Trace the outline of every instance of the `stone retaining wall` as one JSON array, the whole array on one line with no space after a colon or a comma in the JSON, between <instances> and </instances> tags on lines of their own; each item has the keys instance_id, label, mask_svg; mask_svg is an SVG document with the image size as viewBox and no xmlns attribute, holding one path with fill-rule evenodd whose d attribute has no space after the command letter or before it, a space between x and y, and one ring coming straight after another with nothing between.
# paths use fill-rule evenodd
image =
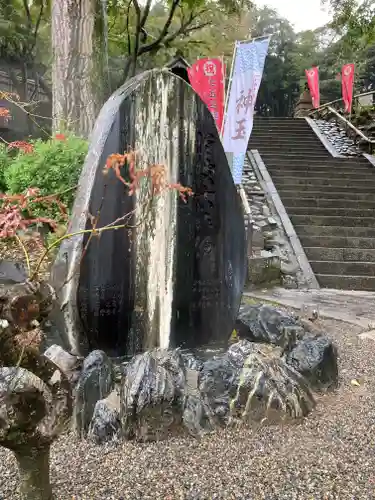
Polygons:
<instances>
[{"instance_id":1,"label":"stone retaining wall","mask_svg":"<svg viewBox=\"0 0 375 500\"><path fill-rule=\"evenodd\" d=\"M252 287L279 285L289 288L305 288L306 284L304 277L279 217L270 197L264 190L264 185L255 165L246 156L242 184L251 210L250 221L252 227L251 236L251 244L248 252L249 262L248 285Z\"/></svg>"},{"instance_id":2,"label":"stone retaining wall","mask_svg":"<svg viewBox=\"0 0 375 500\"><path fill-rule=\"evenodd\" d=\"M321 132L332 145L339 154L347 156L358 156L362 155L362 151L355 143L352 139L348 137L346 131L341 127L337 124L335 120L329 121L321 119L313 120Z\"/></svg>"}]
</instances>

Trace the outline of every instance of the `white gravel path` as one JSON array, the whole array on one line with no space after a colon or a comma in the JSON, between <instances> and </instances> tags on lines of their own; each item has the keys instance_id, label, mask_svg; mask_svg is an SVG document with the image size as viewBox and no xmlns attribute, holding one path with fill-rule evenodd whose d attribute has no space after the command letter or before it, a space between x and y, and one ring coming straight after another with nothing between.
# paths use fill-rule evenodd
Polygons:
<instances>
[{"instance_id":1,"label":"white gravel path","mask_svg":"<svg viewBox=\"0 0 375 500\"><path fill-rule=\"evenodd\" d=\"M51 471L52 479L58 500L108 500L112 499L147 500L212 500L217 499L266 500L366 500L375 499L375 341L358 339L359 327L323 319L319 325L338 345L340 356L340 386L337 393L320 397L316 410L302 423L283 427L263 427L255 431L243 428L219 431L199 441L189 438L172 439L168 441L143 445L126 442L116 447L98 447L86 442L79 442L71 435L64 436L54 444ZM0 500L17 500L17 475L13 458L7 450L0 448ZM351 385L352 378L359 381L360 387Z\"/></svg>"}]
</instances>

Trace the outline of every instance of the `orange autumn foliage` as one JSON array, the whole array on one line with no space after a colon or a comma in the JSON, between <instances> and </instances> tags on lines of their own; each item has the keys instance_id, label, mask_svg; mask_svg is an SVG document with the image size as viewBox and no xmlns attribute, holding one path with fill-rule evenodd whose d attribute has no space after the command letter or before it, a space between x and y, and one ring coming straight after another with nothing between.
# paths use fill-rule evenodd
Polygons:
<instances>
[{"instance_id":1,"label":"orange autumn foliage","mask_svg":"<svg viewBox=\"0 0 375 500\"><path fill-rule=\"evenodd\" d=\"M129 196L133 195L135 191L138 187L142 178L149 177L151 181L152 196L157 195L166 189L171 189L176 190L183 201L186 202L188 196L194 195L191 189L183 186L179 183L172 184L167 182L165 165L159 164L153 164L144 169L136 169L136 152L132 151L124 154L115 153L109 156L106 162L106 169L113 169L117 178L126 186L129 188ZM128 165L128 170L130 181L129 183L121 176L121 168L126 165Z\"/></svg>"}]
</instances>

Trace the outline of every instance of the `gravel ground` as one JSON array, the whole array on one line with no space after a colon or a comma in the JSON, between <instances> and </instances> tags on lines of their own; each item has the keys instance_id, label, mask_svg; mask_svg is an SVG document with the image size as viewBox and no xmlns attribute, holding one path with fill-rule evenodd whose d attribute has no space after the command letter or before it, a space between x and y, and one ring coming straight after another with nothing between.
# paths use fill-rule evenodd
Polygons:
<instances>
[{"instance_id":1,"label":"gravel ground","mask_svg":"<svg viewBox=\"0 0 375 500\"><path fill-rule=\"evenodd\" d=\"M58 500L162 499L175 500L181 499L304 500L338 499L342 500L375 499L375 341L358 339L357 335L361 331L351 325L325 320L318 322L320 327L336 340L340 354L340 387L337 393L320 397L316 410L303 423L279 427L262 427L256 431L243 428L220 431L199 441L192 438L173 439L169 441L143 445L125 442L117 447L98 447L86 442L79 442L71 435L64 436L53 445L51 474ZM5 500L17 500L17 475L13 458L9 452L0 447L0 499ZM360 387L351 384L352 379L359 380Z\"/></svg>"}]
</instances>

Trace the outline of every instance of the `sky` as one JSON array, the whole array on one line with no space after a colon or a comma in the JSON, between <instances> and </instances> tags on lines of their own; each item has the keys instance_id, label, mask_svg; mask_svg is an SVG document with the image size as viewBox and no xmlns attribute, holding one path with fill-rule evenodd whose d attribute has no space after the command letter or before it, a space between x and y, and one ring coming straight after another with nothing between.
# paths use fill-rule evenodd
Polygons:
<instances>
[{"instance_id":1,"label":"sky","mask_svg":"<svg viewBox=\"0 0 375 500\"><path fill-rule=\"evenodd\" d=\"M300 31L314 29L323 25L329 21L330 19L327 8L322 9L321 4L321 0L256 0L256 4L260 6L266 5L278 11L281 16L287 18L294 26L296 32Z\"/></svg>"}]
</instances>

